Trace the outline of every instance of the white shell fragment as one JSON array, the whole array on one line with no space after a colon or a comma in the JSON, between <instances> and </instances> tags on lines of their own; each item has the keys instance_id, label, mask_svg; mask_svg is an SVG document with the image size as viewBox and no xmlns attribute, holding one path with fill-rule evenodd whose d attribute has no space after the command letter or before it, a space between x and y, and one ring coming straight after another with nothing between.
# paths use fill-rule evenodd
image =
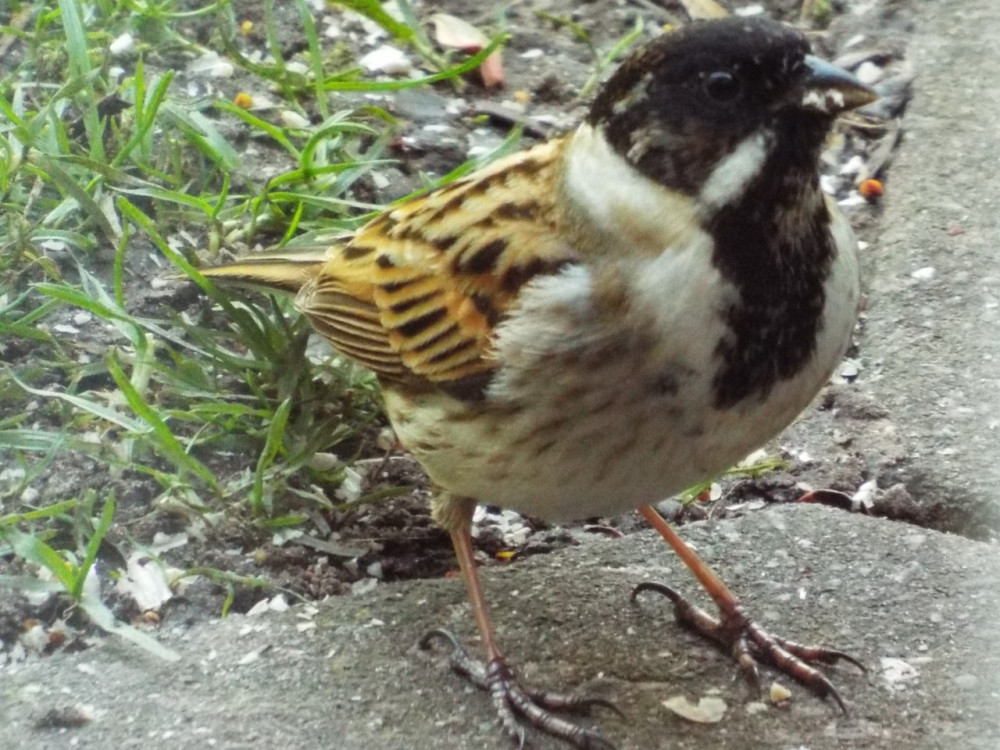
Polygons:
<instances>
[{"instance_id":1,"label":"white shell fragment","mask_svg":"<svg viewBox=\"0 0 1000 750\"><path fill-rule=\"evenodd\" d=\"M363 483L363 475L351 467L346 467L341 485L334 493L335 497L340 500L348 503L357 501L361 495Z\"/></svg>"},{"instance_id":2,"label":"white shell fragment","mask_svg":"<svg viewBox=\"0 0 1000 750\"><path fill-rule=\"evenodd\" d=\"M878 490L877 480L873 479L862 483L852 497L852 506L859 509L870 510L874 505L875 495Z\"/></svg>"},{"instance_id":3,"label":"white shell fragment","mask_svg":"<svg viewBox=\"0 0 1000 750\"><path fill-rule=\"evenodd\" d=\"M206 51L204 54L190 63L187 68L187 73L214 78L228 78L233 76L234 72L234 66L228 61L222 58L215 51Z\"/></svg>"},{"instance_id":4,"label":"white shell fragment","mask_svg":"<svg viewBox=\"0 0 1000 750\"><path fill-rule=\"evenodd\" d=\"M702 697L697 704L692 703L686 696L678 695L662 701L662 705L669 710L687 720L698 723L716 723L722 720L727 708L725 701L720 698L713 696Z\"/></svg>"},{"instance_id":5,"label":"white shell fragment","mask_svg":"<svg viewBox=\"0 0 1000 750\"><path fill-rule=\"evenodd\" d=\"M268 612L284 612L288 610L289 604L281 593L270 599L263 599L257 602L251 609L247 611L246 616L250 617L254 617L262 615Z\"/></svg>"}]
</instances>

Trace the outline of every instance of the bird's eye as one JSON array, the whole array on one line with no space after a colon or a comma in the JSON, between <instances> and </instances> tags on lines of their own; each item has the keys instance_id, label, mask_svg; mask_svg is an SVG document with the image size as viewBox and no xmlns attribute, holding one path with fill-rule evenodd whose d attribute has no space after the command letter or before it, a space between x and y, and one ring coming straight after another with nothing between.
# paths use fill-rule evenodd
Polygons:
<instances>
[{"instance_id":1,"label":"bird's eye","mask_svg":"<svg viewBox=\"0 0 1000 750\"><path fill-rule=\"evenodd\" d=\"M742 88L739 79L731 73L726 71L718 71L710 74L705 78L703 84L706 94L715 101L721 103L728 103L733 101L740 95Z\"/></svg>"}]
</instances>

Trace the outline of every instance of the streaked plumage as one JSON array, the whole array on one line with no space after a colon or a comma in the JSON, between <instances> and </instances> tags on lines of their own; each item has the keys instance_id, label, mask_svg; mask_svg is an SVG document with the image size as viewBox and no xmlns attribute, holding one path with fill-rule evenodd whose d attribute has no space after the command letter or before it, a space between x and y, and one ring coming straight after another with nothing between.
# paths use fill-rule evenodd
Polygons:
<instances>
[{"instance_id":1,"label":"streaked plumage","mask_svg":"<svg viewBox=\"0 0 1000 750\"><path fill-rule=\"evenodd\" d=\"M582 518L646 506L726 468L786 426L822 387L849 342L860 293L851 228L819 190L816 169L820 147L836 113L870 100L870 93L850 77L807 56L808 45L798 33L763 20L733 19L694 26L656 40L625 62L599 95L587 120L574 132L499 161L461 180L388 210L342 243L304 257L250 258L202 272L211 279L268 286L295 294L295 305L336 349L378 374L387 411L402 443L421 463L441 490L435 514L452 533L474 602L480 596L467 541L472 502L496 503L546 518ZM517 704L517 684L494 677L489 686L509 708L500 712L508 731L518 733L510 706L544 729L584 745L597 736L532 716ZM505 668L481 605L476 609L490 663ZM706 585L727 618L734 618L735 599L722 584Z\"/></svg>"}]
</instances>

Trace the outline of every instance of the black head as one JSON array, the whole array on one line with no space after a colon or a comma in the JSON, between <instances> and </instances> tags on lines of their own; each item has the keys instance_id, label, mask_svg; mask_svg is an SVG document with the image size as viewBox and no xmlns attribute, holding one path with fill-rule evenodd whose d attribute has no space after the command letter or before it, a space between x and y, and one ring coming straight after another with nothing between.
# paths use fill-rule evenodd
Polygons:
<instances>
[{"instance_id":1,"label":"black head","mask_svg":"<svg viewBox=\"0 0 1000 750\"><path fill-rule=\"evenodd\" d=\"M808 41L795 29L765 19L732 17L720 20L697 22L658 37L624 62L600 92L587 119L590 125L602 128L612 148L647 176L671 188L688 193L697 193L719 163L749 137L759 134L770 144L792 132L807 168L814 169L816 154L836 113L873 99L870 91L849 75L811 56Z\"/></svg>"}]
</instances>

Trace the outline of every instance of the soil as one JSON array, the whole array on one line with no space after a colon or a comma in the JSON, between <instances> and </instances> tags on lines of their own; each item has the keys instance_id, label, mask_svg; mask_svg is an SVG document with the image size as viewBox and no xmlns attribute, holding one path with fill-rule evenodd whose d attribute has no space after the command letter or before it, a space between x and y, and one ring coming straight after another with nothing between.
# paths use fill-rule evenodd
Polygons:
<instances>
[{"instance_id":1,"label":"soil","mask_svg":"<svg viewBox=\"0 0 1000 750\"><path fill-rule=\"evenodd\" d=\"M304 537L283 536L255 525L237 509L221 524L192 527L191 516L163 510L154 503L160 487L139 472L111 473L101 461L75 453L60 453L32 489L47 502L81 496L87 488L117 494L118 520L102 552L105 572L121 566L126 552L161 537L187 532L186 542L160 554L169 567L214 569L240 578L199 577L163 608L157 618L163 625L189 623L218 615L232 593L231 611L246 611L279 589L295 598L316 599L361 590L378 582L449 575L455 566L448 538L429 518L427 480L411 458L378 448L381 424L372 425L352 447L366 467L364 493L405 489L389 499L314 515ZM389 202L421 186L427 176L442 176L469 157L498 145L521 116L517 100L528 99L525 143L573 125L586 109L575 94L594 70L594 52L569 28L538 17L539 10L583 27L597 50L607 50L645 18L647 38L662 24L680 21L679 4L617 0L508 2L503 19L511 38L503 56L508 86L499 92L486 90L470 77L462 91L446 85L366 98L399 120L390 155L397 163L356 183L352 196L360 201ZM667 503L663 508L674 520L747 514L767 504L794 502L810 489L821 502L848 505L865 482L878 477L881 486L861 508L898 520L966 532L960 512L912 495L907 486L905 441L892 427L892 412L866 388L865 320L863 315L849 360L808 416L768 448L786 461L786 468L756 478L730 477L692 504ZM631 533L640 527L634 515L558 527L487 508L477 524L477 547L482 563L496 565L574 544L591 534ZM818 52L833 59L864 33L863 50L879 50L878 60L895 76L913 62L901 59L912 24L909 0L876 3L842 0L829 29L814 36ZM138 236L126 256L127 301L132 313L163 318L182 313L209 320L210 308L190 286L143 283L165 267L151 246ZM0 599L0 641L9 651L32 621L51 627L66 614L56 598L34 606L22 597ZM882 159L878 173L885 180L895 136L888 142L885 128L847 131L849 146L834 151L826 170L845 198L850 185L836 177L851 156ZM282 152L259 140L248 141L237 129L230 137L248 147L232 191L289 167ZM421 14L444 10L483 28L492 28L497 17L493 4L456 0L444 4L423 3ZM274 4L285 58L290 58L303 41L295 4ZM72 354L98 357L117 342L111 331L81 325ZM15 368L42 367L48 355L24 340L3 343L4 360ZM875 243L879 204L862 202L846 207L862 241ZM254 466L257 456L232 454L204 458L223 483ZM177 70L176 91L200 84L182 73L189 60L149 56L146 70ZM210 47L215 44L213 18L189 20L182 32ZM355 56L370 51L359 26L347 24L337 42ZM798 15L799 0L771 0L763 4L774 17L792 21ZM59 425L67 416L62 407L41 403L34 414L38 425ZM261 85L238 75L217 85L223 99ZM265 29L262 2L239 3L240 16ZM144 614L125 598L111 603L120 618L137 622ZM75 311L68 308L48 319L47 325L72 324ZM110 286L112 258L90 270ZM22 573L16 559L0 559L0 574ZM256 32L243 40L249 50L266 48L264 37ZM332 109L356 106L360 97L340 94ZM75 275L69 258L56 258L68 277ZM75 631L67 643L85 646L88 640ZM54 378L37 387L66 386ZM91 386L114 387L97 376ZM989 536L997 531L979 528L976 535ZM188 230L201 241L198 226ZM901 117L905 94L895 114ZM267 245L268 235L253 240Z\"/></svg>"}]
</instances>

